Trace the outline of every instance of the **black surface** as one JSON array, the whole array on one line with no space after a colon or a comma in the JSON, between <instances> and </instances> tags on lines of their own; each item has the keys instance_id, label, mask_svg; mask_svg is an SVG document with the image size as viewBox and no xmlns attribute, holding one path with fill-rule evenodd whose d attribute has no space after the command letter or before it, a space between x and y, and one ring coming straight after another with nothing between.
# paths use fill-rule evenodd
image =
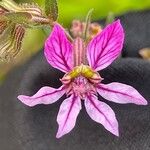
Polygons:
<instances>
[{"instance_id":1,"label":"black surface","mask_svg":"<svg viewBox=\"0 0 150 150\"><path fill-rule=\"evenodd\" d=\"M91 120L86 113L84 107L79 115L76 126L69 134L58 140L55 137L57 130L56 118L62 99L54 104L50 105L41 105L31 108L27 107L17 100L17 95L22 94L33 94L41 87L47 85L55 87L59 87L60 83L59 79L63 74L56 70L51 68L45 59L41 51L37 56L33 57L31 61L24 65L13 70L9 75L7 80L0 88L0 150L97 150L101 149L106 150L150 150L150 106L139 106L131 104L123 105L113 103L105 101L107 103L112 107L116 114L119 123L120 136L119 139L107 131L100 125ZM150 62L135 58L121 58L106 69L100 72L101 76L105 78L104 82L108 83L115 81L128 84L134 86L148 101L150 98ZM135 28L139 29L143 22L147 25L149 13L147 10L145 13L132 14L122 17L122 21L126 29L127 40L125 48L126 52L123 56L130 57L137 56L137 52L136 43L134 39L144 37L145 35L136 37L131 41L130 35L133 37L131 33L136 34L131 30ZM132 28L131 23L136 17L139 21L140 14L141 14L141 19L145 19L145 20L137 22L135 26ZM140 43L144 46L149 42L148 36L145 41L139 40ZM147 30L144 27L143 30Z\"/></svg>"},{"instance_id":2,"label":"black surface","mask_svg":"<svg viewBox=\"0 0 150 150\"><path fill-rule=\"evenodd\" d=\"M150 47L150 41L149 43L150 35L150 12L148 9L147 11L134 13L130 13L126 15L119 17L121 20L121 24L122 22L125 32L125 39L123 55L125 57L140 57L139 52L139 50L143 48Z\"/></svg>"}]
</instances>

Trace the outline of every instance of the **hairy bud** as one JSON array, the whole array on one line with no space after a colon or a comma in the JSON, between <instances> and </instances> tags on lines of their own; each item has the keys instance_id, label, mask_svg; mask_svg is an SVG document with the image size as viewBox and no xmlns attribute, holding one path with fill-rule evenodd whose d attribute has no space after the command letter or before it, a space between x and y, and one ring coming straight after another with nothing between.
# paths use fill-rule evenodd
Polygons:
<instances>
[{"instance_id":1,"label":"hairy bud","mask_svg":"<svg viewBox=\"0 0 150 150\"><path fill-rule=\"evenodd\" d=\"M10 60L16 56L20 50L21 48L22 43L26 28L30 28L39 26L43 26L48 25L48 27L50 23L49 19L44 16L43 17L42 11L38 5L34 4L26 4L28 3L18 4L16 3L12 0L4 0L0 1L0 60Z\"/></svg>"},{"instance_id":2,"label":"hairy bud","mask_svg":"<svg viewBox=\"0 0 150 150\"><path fill-rule=\"evenodd\" d=\"M4 61L9 61L11 60L17 55L21 48L22 42L25 32L25 28L20 25L17 25L12 23L9 25L10 26L6 28L4 32L0 37L0 59Z\"/></svg>"}]
</instances>

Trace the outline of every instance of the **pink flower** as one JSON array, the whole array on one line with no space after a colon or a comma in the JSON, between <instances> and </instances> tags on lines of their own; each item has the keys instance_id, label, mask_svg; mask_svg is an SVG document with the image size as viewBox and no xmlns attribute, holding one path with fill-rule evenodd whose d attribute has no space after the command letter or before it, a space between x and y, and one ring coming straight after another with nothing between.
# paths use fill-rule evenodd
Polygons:
<instances>
[{"instance_id":1,"label":"pink flower","mask_svg":"<svg viewBox=\"0 0 150 150\"><path fill-rule=\"evenodd\" d=\"M117 103L124 104L129 103L133 103L139 105L147 105L147 101L143 98L137 90L130 86L122 83L114 82L109 84L105 84L101 83L102 79L100 75L97 71L104 69L108 66L120 55L124 39L124 32L119 20L118 20L113 23L109 25L100 33L95 37L87 44L81 37L77 37L72 44L66 37L64 29L58 24L55 25L51 34L48 38L45 44L45 56L47 60L53 67L58 69L66 73L61 80L63 85L59 88L55 89L51 87L44 87L39 90L35 95L31 96L26 96L22 95L18 96L18 99L25 104L31 107L40 104L51 104L57 101L61 97L62 97L65 93L67 97L61 105L57 118L57 121L59 126L58 131L56 137L59 138L68 133L74 128L76 121L78 115L81 109L81 101L83 100L87 112L91 119L101 124L109 131L114 135L119 136L118 123L113 110L105 103L98 100L97 95L99 94L107 100Z\"/></svg>"}]
</instances>

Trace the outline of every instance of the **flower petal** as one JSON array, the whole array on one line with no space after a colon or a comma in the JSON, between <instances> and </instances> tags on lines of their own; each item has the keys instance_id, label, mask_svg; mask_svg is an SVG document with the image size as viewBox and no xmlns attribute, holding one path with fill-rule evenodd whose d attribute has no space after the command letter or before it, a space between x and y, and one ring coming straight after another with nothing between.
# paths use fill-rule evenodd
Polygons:
<instances>
[{"instance_id":1,"label":"flower petal","mask_svg":"<svg viewBox=\"0 0 150 150\"><path fill-rule=\"evenodd\" d=\"M124 32L119 20L118 20L113 23L109 25L100 33L88 44L87 51L87 55L90 67L91 66L95 71L101 70L105 68L111 64L119 55L123 46L124 36Z\"/></svg>"},{"instance_id":2,"label":"flower petal","mask_svg":"<svg viewBox=\"0 0 150 150\"><path fill-rule=\"evenodd\" d=\"M70 71L73 66L72 51L72 46L68 39L67 38L65 34L64 30L60 25L56 24L53 29L52 33L51 34L48 38L45 43L45 48L44 53L47 60L53 67L58 69L64 72L66 72Z\"/></svg>"},{"instance_id":3,"label":"flower petal","mask_svg":"<svg viewBox=\"0 0 150 150\"><path fill-rule=\"evenodd\" d=\"M143 96L142 98L142 96L137 90L130 86L125 84L114 82L109 84L104 85L106 84L101 84L97 87L97 91L101 96L110 101L112 101L118 103L126 104L127 103L133 103L139 105L147 105L147 102Z\"/></svg>"},{"instance_id":4,"label":"flower petal","mask_svg":"<svg viewBox=\"0 0 150 150\"><path fill-rule=\"evenodd\" d=\"M57 101L58 99L64 95L65 91L65 90L64 86L62 86L58 89L57 89L49 87L42 87L35 95L31 96L19 95L18 98L21 102L31 107L32 107L38 104L51 104Z\"/></svg>"},{"instance_id":5,"label":"flower petal","mask_svg":"<svg viewBox=\"0 0 150 150\"><path fill-rule=\"evenodd\" d=\"M119 136L118 125L118 123L116 119L114 111L105 103L98 100L97 101L97 97L94 95L89 95L91 96L87 96L87 98L85 100L85 104L86 110L88 114L91 118L93 120L101 124L109 131L113 134L117 136Z\"/></svg>"},{"instance_id":6,"label":"flower petal","mask_svg":"<svg viewBox=\"0 0 150 150\"><path fill-rule=\"evenodd\" d=\"M65 100L64 101L61 105L60 108L57 118L57 121L59 126L58 131L56 137L59 138L68 133L74 128L76 121L78 115L81 109L81 102L80 98L74 95L71 96Z\"/></svg>"}]
</instances>

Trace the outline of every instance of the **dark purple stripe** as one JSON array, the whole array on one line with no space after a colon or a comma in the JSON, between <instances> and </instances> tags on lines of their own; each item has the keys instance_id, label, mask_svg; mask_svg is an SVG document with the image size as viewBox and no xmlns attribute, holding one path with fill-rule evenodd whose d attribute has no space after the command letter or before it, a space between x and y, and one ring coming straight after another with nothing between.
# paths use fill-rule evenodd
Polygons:
<instances>
[{"instance_id":1,"label":"dark purple stripe","mask_svg":"<svg viewBox=\"0 0 150 150\"><path fill-rule=\"evenodd\" d=\"M62 42L68 42L66 40L68 39L63 39L65 40L61 41L60 36L61 35L57 36L57 38L54 36L51 37L51 39L55 39L53 40L57 41L58 44L60 49L59 54L57 52L57 50L56 50L52 40L51 41L51 45L53 49L53 51L58 58L63 61L63 63L58 60L54 55L54 54L51 53L53 52L50 52L52 56L55 60L52 60L55 65L58 66L55 62L56 61L62 64L66 69L63 68L59 66L62 70L69 71L71 70L70 66L68 64L64 54L61 52L63 51L62 46ZM48 47L50 46L48 45L47 45ZM65 44L66 46L66 43Z\"/></svg>"},{"instance_id":2,"label":"dark purple stripe","mask_svg":"<svg viewBox=\"0 0 150 150\"><path fill-rule=\"evenodd\" d=\"M115 29L115 27L113 27L113 29L108 38L105 44L106 45L103 45L104 43L102 45L102 48L95 61L95 65L92 67L95 69L97 64L101 57L101 56L105 49L107 47L110 40ZM103 35L104 37L106 33L104 35L104 31L103 34L101 35L101 39ZM105 36L103 39L103 42L104 40ZM107 29L109 29L108 27ZM106 28L105 31L106 32ZM108 53L108 52L107 51L107 53Z\"/></svg>"},{"instance_id":3,"label":"dark purple stripe","mask_svg":"<svg viewBox=\"0 0 150 150\"><path fill-rule=\"evenodd\" d=\"M94 102L91 97L93 96L88 96L88 98L93 106L98 110L98 112L102 114L106 120L110 125L113 129L114 128L112 124L107 118L103 112L101 112Z\"/></svg>"},{"instance_id":4,"label":"dark purple stripe","mask_svg":"<svg viewBox=\"0 0 150 150\"><path fill-rule=\"evenodd\" d=\"M35 97L38 98L39 98L51 95L63 90L64 90L64 87L59 90L55 90L54 92L42 95L38 97ZM31 99L35 99L36 98L31 98Z\"/></svg>"},{"instance_id":5,"label":"dark purple stripe","mask_svg":"<svg viewBox=\"0 0 150 150\"><path fill-rule=\"evenodd\" d=\"M132 96L125 93L124 93L117 91L106 88L99 86L96 88L100 89L110 92L119 94L130 97L135 99L135 97ZM137 100L142 100L140 98L136 98Z\"/></svg>"},{"instance_id":6,"label":"dark purple stripe","mask_svg":"<svg viewBox=\"0 0 150 150\"><path fill-rule=\"evenodd\" d=\"M77 98L74 94L73 96L70 108L69 109L68 113L63 126L62 130L63 130L68 120L70 114L74 105Z\"/></svg>"}]
</instances>

